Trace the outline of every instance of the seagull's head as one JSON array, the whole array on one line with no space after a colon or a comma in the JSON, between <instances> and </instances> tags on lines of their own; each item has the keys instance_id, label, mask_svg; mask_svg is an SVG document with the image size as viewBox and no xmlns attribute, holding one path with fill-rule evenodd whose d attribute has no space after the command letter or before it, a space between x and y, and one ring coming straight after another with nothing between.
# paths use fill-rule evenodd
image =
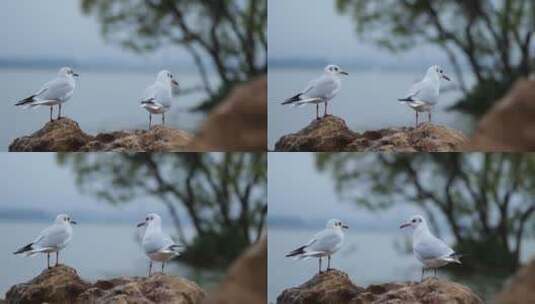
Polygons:
<instances>
[{"instance_id":1,"label":"seagull's head","mask_svg":"<svg viewBox=\"0 0 535 304\"><path fill-rule=\"evenodd\" d=\"M329 65L324 68L325 73L332 75L345 75L345 76L349 75L349 74L336 65Z\"/></svg>"},{"instance_id":2,"label":"seagull's head","mask_svg":"<svg viewBox=\"0 0 535 304\"><path fill-rule=\"evenodd\" d=\"M327 223L326 227L329 229L347 229L350 227L346 225L340 220L338 219L330 219Z\"/></svg>"},{"instance_id":3,"label":"seagull's head","mask_svg":"<svg viewBox=\"0 0 535 304\"><path fill-rule=\"evenodd\" d=\"M414 215L416 216L411 217L409 221L405 223L403 223L400 227L400 229L406 228L417 229L417 228L422 226L422 227L427 225L425 220L422 216L418 215Z\"/></svg>"},{"instance_id":4,"label":"seagull's head","mask_svg":"<svg viewBox=\"0 0 535 304\"><path fill-rule=\"evenodd\" d=\"M80 75L76 73L75 73L73 69L69 67L64 67L60 69L58 73L58 76L67 77L77 77Z\"/></svg>"},{"instance_id":5,"label":"seagull's head","mask_svg":"<svg viewBox=\"0 0 535 304\"><path fill-rule=\"evenodd\" d=\"M449 77L440 66L436 65L433 65L433 66L429 68L427 74L432 73L438 75L438 77L444 79L448 81L452 81L451 80Z\"/></svg>"},{"instance_id":6,"label":"seagull's head","mask_svg":"<svg viewBox=\"0 0 535 304\"><path fill-rule=\"evenodd\" d=\"M160 71L157 77L157 81L161 83L168 84L173 88L178 88L179 84L178 83L175 79L174 75L170 72L166 70L161 70L163 71Z\"/></svg>"},{"instance_id":7,"label":"seagull's head","mask_svg":"<svg viewBox=\"0 0 535 304\"><path fill-rule=\"evenodd\" d=\"M156 223L159 224L161 223L161 219L159 215L155 213L150 213L145 217L144 221L138 224L137 227L147 226L152 223Z\"/></svg>"},{"instance_id":8,"label":"seagull's head","mask_svg":"<svg viewBox=\"0 0 535 304\"><path fill-rule=\"evenodd\" d=\"M61 214L57 216L55 220L55 224L77 224L77 222L73 220L72 219L69 215L65 214Z\"/></svg>"}]
</instances>

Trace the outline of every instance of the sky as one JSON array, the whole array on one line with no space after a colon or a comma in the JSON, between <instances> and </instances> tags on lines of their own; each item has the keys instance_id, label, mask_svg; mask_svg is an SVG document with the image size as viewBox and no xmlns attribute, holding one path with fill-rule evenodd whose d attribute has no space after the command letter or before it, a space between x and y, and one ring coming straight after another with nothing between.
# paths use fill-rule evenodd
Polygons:
<instances>
[{"instance_id":1,"label":"sky","mask_svg":"<svg viewBox=\"0 0 535 304\"><path fill-rule=\"evenodd\" d=\"M94 218L106 217L128 221L143 219L144 215L150 212L160 213L166 220L166 212L159 202L149 197L141 197L130 203L119 206L113 206L88 194L81 193L75 182L75 175L70 167L60 167L57 162L55 153L0 153L0 167L3 171L0 175L0 212L7 209L12 210L40 210L48 214L70 213L74 219L81 216Z\"/></svg>"},{"instance_id":2,"label":"sky","mask_svg":"<svg viewBox=\"0 0 535 304\"><path fill-rule=\"evenodd\" d=\"M268 19L269 55L270 59L293 58L320 58L328 60L348 61L363 60L369 60L387 63L393 65L400 64L400 61L419 63L423 61L428 62L441 62L445 60L444 55L437 49L433 47L421 46L406 54L394 55L373 45L368 41L362 41L357 37L352 17L347 15L339 15L336 9L334 0L311 1L307 0L268 0Z\"/></svg>"},{"instance_id":3,"label":"sky","mask_svg":"<svg viewBox=\"0 0 535 304\"><path fill-rule=\"evenodd\" d=\"M124 49L115 44L106 42L100 32L100 25L94 15L82 15L79 0L51 0L45 1L23 0L4 0L0 5L0 39L2 43L0 50L0 58L72 58L76 60L95 61L104 59L108 60L112 59L123 62L132 63L170 60L191 62L189 57L184 51L175 48L163 50L150 55L138 55Z\"/></svg>"},{"instance_id":4,"label":"sky","mask_svg":"<svg viewBox=\"0 0 535 304\"><path fill-rule=\"evenodd\" d=\"M269 217L294 218L305 223L315 222L324 220L326 223L329 218L338 218L345 222L376 228L396 226L419 211L415 207L399 205L391 209L378 212L370 212L350 202L340 200L335 190L334 182L329 174L318 172L315 168L314 153L280 153L269 153L268 162L268 207Z\"/></svg>"}]
</instances>

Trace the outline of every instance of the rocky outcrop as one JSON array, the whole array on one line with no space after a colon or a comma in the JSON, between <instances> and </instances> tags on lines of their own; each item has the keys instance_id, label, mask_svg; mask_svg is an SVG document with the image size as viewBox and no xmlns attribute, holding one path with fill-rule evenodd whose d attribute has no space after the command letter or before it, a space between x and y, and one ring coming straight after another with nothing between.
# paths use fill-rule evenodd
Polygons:
<instances>
[{"instance_id":1,"label":"rocky outcrop","mask_svg":"<svg viewBox=\"0 0 535 304\"><path fill-rule=\"evenodd\" d=\"M516 304L535 303L535 259L531 263L521 268L507 283L504 289L499 294L495 302L502 304Z\"/></svg>"},{"instance_id":2,"label":"rocky outcrop","mask_svg":"<svg viewBox=\"0 0 535 304\"><path fill-rule=\"evenodd\" d=\"M264 236L259 242L250 248L234 262L224 280L205 304L267 304L267 238Z\"/></svg>"},{"instance_id":3,"label":"rocky outcrop","mask_svg":"<svg viewBox=\"0 0 535 304\"><path fill-rule=\"evenodd\" d=\"M372 152L441 152L460 151L468 139L458 131L442 126L430 124L423 124L416 128L407 127L397 128L390 128L373 131L368 131L361 134L350 130L343 119L333 116L328 116L315 121L297 133L284 136L275 144L275 151L310 151L333 152L339 151Z\"/></svg>"},{"instance_id":4,"label":"rocky outcrop","mask_svg":"<svg viewBox=\"0 0 535 304\"><path fill-rule=\"evenodd\" d=\"M159 125L153 127L149 130L143 130L123 131L107 133L102 133L95 136L88 135L80 128L77 122L67 118L62 119L49 122L42 128L33 134L15 139L9 147L9 151L14 152L88 152L103 151L126 152L160 152L182 151L191 141L191 136L183 131Z\"/></svg>"},{"instance_id":5,"label":"rocky outcrop","mask_svg":"<svg viewBox=\"0 0 535 304\"><path fill-rule=\"evenodd\" d=\"M490 111L485 115L479 123L475 133L469 145L467 145L467 150L476 151L517 151L522 152L535 151L535 118L535 80L519 80L508 94L494 105Z\"/></svg>"},{"instance_id":6,"label":"rocky outcrop","mask_svg":"<svg viewBox=\"0 0 535 304\"><path fill-rule=\"evenodd\" d=\"M191 150L200 151L267 151L267 81L265 76L243 85L235 87L227 99L226 99L209 114L207 119L203 124L198 135L194 140L191 146Z\"/></svg>"},{"instance_id":7,"label":"rocky outcrop","mask_svg":"<svg viewBox=\"0 0 535 304\"><path fill-rule=\"evenodd\" d=\"M187 280L166 275L161 273L157 273L147 278L121 278L98 281L93 284L81 279L73 268L61 265L43 271L40 275L28 282L13 286L6 294L6 303L111 303L162 303L193 304L202 303L206 293L195 283Z\"/></svg>"},{"instance_id":8,"label":"rocky outcrop","mask_svg":"<svg viewBox=\"0 0 535 304\"><path fill-rule=\"evenodd\" d=\"M417 304L447 303L466 304L481 304L484 302L468 288L456 283L432 278L429 278L419 283L389 283L378 285L372 285L366 288L355 286L351 281L347 274L336 270L330 271L315 275L312 279L297 287L284 290L281 295L277 298L277 304L333 304L340 303L363 304L402 304L406 303Z\"/></svg>"}]
</instances>

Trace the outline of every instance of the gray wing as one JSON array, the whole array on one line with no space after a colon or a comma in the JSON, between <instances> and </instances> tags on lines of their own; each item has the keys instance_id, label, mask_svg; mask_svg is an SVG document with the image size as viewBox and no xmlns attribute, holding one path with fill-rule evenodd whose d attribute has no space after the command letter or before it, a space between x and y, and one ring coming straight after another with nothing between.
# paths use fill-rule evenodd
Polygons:
<instances>
[{"instance_id":1,"label":"gray wing","mask_svg":"<svg viewBox=\"0 0 535 304\"><path fill-rule=\"evenodd\" d=\"M415 244L414 250L416 254L418 254L421 258L426 259L430 259L437 258L450 255L454 253L452 249L441 240L433 236L431 236L422 240Z\"/></svg>"},{"instance_id":2,"label":"gray wing","mask_svg":"<svg viewBox=\"0 0 535 304\"><path fill-rule=\"evenodd\" d=\"M334 232L330 230L323 230L314 236L314 241L311 245L307 247L307 250L314 251L327 251L332 250L338 246L342 240L339 235Z\"/></svg>"},{"instance_id":3,"label":"gray wing","mask_svg":"<svg viewBox=\"0 0 535 304\"><path fill-rule=\"evenodd\" d=\"M57 78L48 82L38 91L36 93L35 99L40 100L62 100L73 93L74 87L67 79L63 78Z\"/></svg>"},{"instance_id":4,"label":"gray wing","mask_svg":"<svg viewBox=\"0 0 535 304\"><path fill-rule=\"evenodd\" d=\"M170 250L172 247L177 245L167 234L163 233L154 233L144 238L143 242L143 246L144 250L148 253L156 252L162 250Z\"/></svg>"},{"instance_id":5,"label":"gray wing","mask_svg":"<svg viewBox=\"0 0 535 304\"><path fill-rule=\"evenodd\" d=\"M160 105L170 105L171 101L171 97L170 94L169 89L162 85L158 83L155 83L147 88L144 92L142 99L142 101L147 101L151 100L155 103L159 104Z\"/></svg>"},{"instance_id":6,"label":"gray wing","mask_svg":"<svg viewBox=\"0 0 535 304\"><path fill-rule=\"evenodd\" d=\"M40 235L36 239L33 243L39 247L55 247L60 245L66 242L71 237L65 228L59 225L52 225L42 231Z\"/></svg>"},{"instance_id":7,"label":"gray wing","mask_svg":"<svg viewBox=\"0 0 535 304\"><path fill-rule=\"evenodd\" d=\"M338 83L334 81L335 80L330 77L323 76L313 81L312 81L302 94L312 98L317 97L325 98L337 93L339 89Z\"/></svg>"},{"instance_id":8,"label":"gray wing","mask_svg":"<svg viewBox=\"0 0 535 304\"><path fill-rule=\"evenodd\" d=\"M436 101L436 95L433 88L432 84L427 81L423 80L415 84L410 88L408 93L405 99L409 99L415 101L422 101L432 103Z\"/></svg>"}]
</instances>

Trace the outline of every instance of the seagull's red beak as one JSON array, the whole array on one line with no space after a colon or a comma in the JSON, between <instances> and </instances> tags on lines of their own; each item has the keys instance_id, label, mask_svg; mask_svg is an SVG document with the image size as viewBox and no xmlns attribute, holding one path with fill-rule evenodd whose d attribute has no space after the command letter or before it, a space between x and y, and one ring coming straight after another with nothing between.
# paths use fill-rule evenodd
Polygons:
<instances>
[{"instance_id":1,"label":"seagull's red beak","mask_svg":"<svg viewBox=\"0 0 535 304\"><path fill-rule=\"evenodd\" d=\"M178 86L179 85L177 81L173 79L172 81L171 79L171 83L176 86Z\"/></svg>"},{"instance_id":2,"label":"seagull's red beak","mask_svg":"<svg viewBox=\"0 0 535 304\"><path fill-rule=\"evenodd\" d=\"M145 225L147 223L143 222L140 222L142 223L137 224L137 227L141 227Z\"/></svg>"}]
</instances>

